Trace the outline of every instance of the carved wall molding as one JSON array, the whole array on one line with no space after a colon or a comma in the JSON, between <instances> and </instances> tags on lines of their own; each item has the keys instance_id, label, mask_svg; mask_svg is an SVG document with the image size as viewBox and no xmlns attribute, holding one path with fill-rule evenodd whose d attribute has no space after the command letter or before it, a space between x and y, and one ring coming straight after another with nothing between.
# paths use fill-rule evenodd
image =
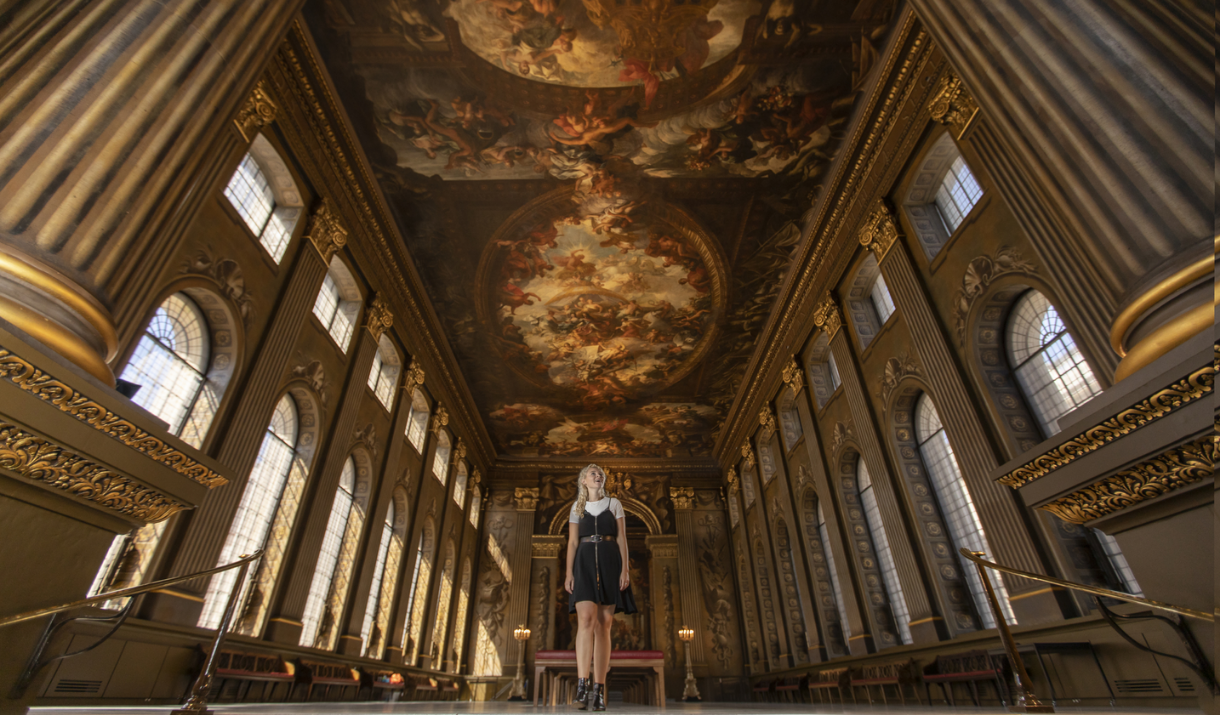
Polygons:
<instances>
[{"instance_id":1,"label":"carved wall molding","mask_svg":"<svg viewBox=\"0 0 1220 715\"><path fill-rule=\"evenodd\" d=\"M804 385L804 374L797 358L794 355L789 364L784 367L782 374L782 378L785 384L792 390L794 394L799 394Z\"/></svg>"},{"instance_id":2,"label":"carved wall molding","mask_svg":"<svg viewBox=\"0 0 1220 715\"><path fill-rule=\"evenodd\" d=\"M1206 365L1145 399L1030 461L999 479L1000 483L1017 488L1043 477L1114 440L1129 434L1197 400L1208 397L1213 393L1216 370L1214 365Z\"/></svg>"},{"instance_id":3,"label":"carved wall molding","mask_svg":"<svg viewBox=\"0 0 1220 715\"><path fill-rule=\"evenodd\" d=\"M942 76L938 84L936 92L928 106L932 120L957 130L955 137L960 139L979 110L977 103L960 78L951 71Z\"/></svg>"},{"instance_id":4,"label":"carved wall molding","mask_svg":"<svg viewBox=\"0 0 1220 715\"><path fill-rule=\"evenodd\" d=\"M455 448L454 448L452 460L455 465L465 460L467 453L467 447L464 441L460 437Z\"/></svg>"},{"instance_id":5,"label":"carved wall molding","mask_svg":"<svg viewBox=\"0 0 1220 715\"><path fill-rule=\"evenodd\" d=\"M406 378L404 384L404 389L412 390L416 387L423 385L425 381L425 372L422 366L417 359L413 358L407 371Z\"/></svg>"},{"instance_id":6,"label":"carved wall molding","mask_svg":"<svg viewBox=\"0 0 1220 715\"><path fill-rule=\"evenodd\" d=\"M1174 448L1150 460L1145 461L1038 508L1049 512L1070 523L1083 524L1203 480L1213 477L1213 466L1220 454L1214 435L1210 434L1191 442Z\"/></svg>"},{"instance_id":7,"label":"carved wall molding","mask_svg":"<svg viewBox=\"0 0 1220 715\"><path fill-rule=\"evenodd\" d=\"M694 489L690 487L670 487L670 495L677 510L689 510L694 508L695 493Z\"/></svg>"},{"instance_id":8,"label":"carved wall molding","mask_svg":"<svg viewBox=\"0 0 1220 715\"><path fill-rule=\"evenodd\" d=\"M352 444L362 444L368 451L373 459L376 459L378 450L377 433L376 427L374 423L370 422L353 434L352 440Z\"/></svg>"},{"instance_id":9,"label":"carved wall molding","mask_svg":"<svg viewBox=\"0 0 1220 715\"><path fill-rule=\"evenodd\" d=\"M161 521L188 507L159 491L116 472L73 451L26 431L18 425L0 419L0 467L32 480L96 504L111 511L151 523Z\"/></svg>"},{"instance_id":10,"label":"carved wall molding","mask_svg":"<svg viewBox=\"0 0 1220 715\"><path fill-rule=\"evenodd\" d=\"M532 537L531 548L532 558L549 559L554 558L558 558L565 548L567 544L567 537L563 536L550 536L536 535Z\"/></svg>"},{"instance_id":11,"label":"carved wall molding","mask_svg":"<svg viewBox=\"0 0 1220 715\"><path fill-rule=\"evenodd\" d=\"M215 282L221 293L237 306L243 327L248 329L253 310L253 304L245 285L243 272L239 264L233 259L216 257L210 245L198 250L194 256L184 262L180 270L180 274L206 276Z\"/></svg>"},{"instance_id":12,"label":"carved wall molding","mask_svg":"<svg viewBox=\"0 0 1220 715\"><path fill-rule=\"evenodd\" d=\"M329 198L324 198L310 217L306 236L321 256L324 262L329 265L337 252L347 244L348 233L334 209Z\"/></svg>"},{"instance_id":13,"label":"carved wall molding","mask_svg":"<svg viewBox=\"0 0 1220 715\"><path fill-rule=\"evenodd\" d=\"M393 326L393 315L384 296L379 293L374 293L366 312L366 326L375 341L379 341L381 336Z\"/></svg>"},{"instance_id":14,"label":"carved wall molding","mask_svg":"<svg viewBox=\"0 0 1220 715\"><path fill-rule=\"evenodd\" d=\"M539 489L519 487L515 489L513 498L515 507L518 511L534 511L537 507L539 496Z\"/></svg>"},{"instance_id":15,"label":"carved wall molding","mask_svg":"<svg viewBox=\"0 0 1220 715\"><path fill-rule=\"evenodd\" d=\"M916 362L908 355L904 354L896 357L891 357L886 362L879 392L883 404L888 404L891 395L901 381L909 376L920 376L920 370Z\"/></svg>"},{"instance_id":16,"label":"carved wall molding","mask_svg":"<svg viewBox=\"0 0 1220 715\"><path fill-rule=\"evenodd\" d=\"M263 81L259 81L255 86L233 120L238 131L247 143L252 142L259 130L273 122L277 113L277 105L268 97L267 89Z\"/></svg>"},{"instance_id":17,"label":"carved wall molding","mask_svg":"<svg viewBox=\"0 0 1220 715\"><path fill-rule=\"evenodd\" d=\"M831 453L837 452L840 447L845 443L845 441L853 436L852 431L850 426L842 422L837 422L834 427L831 446Z\"/></svg>"},{"instance_id":18,"label":"carved wall molding","mask_svg":"<svg viewBox=\"0 0 1220 715\"><path fill-rule=\"evenodd\" d=\"M753 448L748 440L741 446L741 453L743 458L750 469L753 469L757 463L757 460Z\"/></svg>"},{"instance_id":19,"label":"carved wall molding","mask_svg":"<svg viewBox=\"0 0 1220 715\"><path fill-rule=\"evenodd\" d=\"M832 339L843 323L842 314L832 295L827 293L815 309L813 316L814 324L827 334L828 339Z\"/></svg>"},{"instance_id":20,"label":"carved wall molding","mask_svg":"<svg viewBox=\"0 0 1220 715\"><path fill-rule=\"evenodd\" d=\"M1015 248L1008 246L1001 246L993 256L984 255L974 258L968 265L963 276L961 288L956 292L954 313L955 329L959 345L964 345L967 329L966 322L974 302L985 293L988 287L998 278L1008 275L1036 275L1036 269Z\"/></svg>"},{"instance_id":21,"label":"carved wall molding","mask_svg":"<svg viewBox=\"0 0 1220 715\"><path fill-rule=\"evenodd\" d=\"M726 480L729 486L729 494L735 494L739 489L740 485L735 467L730 467L727 471L726 476Z\"/></svg>"},{"instance_id":22,"label":"carved wall molding","mask_svg":"<svg viewBox=\"0 0 1220 715\"><path fill-rule=\"evenodd\" d=\"M857 233L860 244L875 254L880 261L898 240L899 234L896 221L893 213L882 199L878 199L871 209Z\"/></svg>"},{"instance_id":23,"label":"carved wall molding","mask_svg":"<svg viewBox=\"0 0 1220 715\"><path fill-rule=\"evenodd\" d=\"M190 479L211 488L228 483L227 479L174 447L104 407L53 376L37 368L31 363L6 349L0 349L0 378L6 379L25 391L54 406L61 411Z\"/></svg>"},{"instance_id":24,"label":"carved wall molding","mask_svg":"<svg viewBox=\"0 0 1220 715\"><path fill-rule=\"evenodd\" d=\"M447 409L442 405L438 404L428 429L435 435L439 435L442 429L448 426L449 422L449 415Z\"/></svg>"},{"instance_id":25,"label":"carved wall molding","mask_svg":"<svg viewBox=\"0 0 1220 715\"><path fill-rule=\"evenodd\" d=\"M769 436L777 431L776 419L774 413L769 405L765 405L760 409L759 416L759 420L761 427L759 438L761 440L767 439Z\"/></svg>"},{"instance_id":26,"label":"carved wall molding","mask_svg":"<svg viewBox=\"0 0 1220 715\"><path fill-rule=\"evenodd\" d=\"M306 382L317 394L320 401L325 407L327 400L327 393L329 385L323 364L316 359L308 363L296 366L291 369L290 373L293 378L300 379Z\"/></svg>"}]
</instances>

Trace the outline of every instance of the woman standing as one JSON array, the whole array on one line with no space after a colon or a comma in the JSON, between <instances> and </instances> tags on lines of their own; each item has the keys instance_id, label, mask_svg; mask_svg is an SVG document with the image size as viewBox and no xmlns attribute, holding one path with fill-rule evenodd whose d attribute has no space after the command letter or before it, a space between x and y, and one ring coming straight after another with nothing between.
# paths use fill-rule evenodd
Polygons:
<instances>
[{"instance_id":1,"label":"woman standing","mask_svg":"<svg viewBox=\"0 0 1220 715\"><path fill-rule=\"evenodd\" d=\"M578 613L578 629L576 644L578 675L576 699L581 710L605 711L605 685L611 650L611 629L615 612L636 613L636 607L631 593L624 510L618 500L604 495L606 475L599 466L591 464L581 470L578 480L578 495L569 517L569 538L565 587L570 596L569 613Z\"/></svg>"}]
</instances>

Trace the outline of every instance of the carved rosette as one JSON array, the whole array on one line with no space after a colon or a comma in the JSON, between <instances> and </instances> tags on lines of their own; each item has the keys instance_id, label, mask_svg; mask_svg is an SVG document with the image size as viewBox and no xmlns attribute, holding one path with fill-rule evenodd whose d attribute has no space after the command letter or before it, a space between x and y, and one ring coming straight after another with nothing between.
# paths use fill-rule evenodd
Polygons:
<instances>
[{"instance_id":1,"label":"carved rosette","mask_svg":"<svg viewBox=\"0 0 1220 715\"><path fill-rule=\"evenodd\" d=\"M234 119L234 124L246 143L252 142L260 129L270 124L275 120L277 112L277 106L269 97L265 83L260 81L256 85Z\"/></svg>"},{"instance_id":2,"label":"carved rosette","mask_svg":"<svg viewBox=\"0 0 1220 715\"><path fill-rule=\"evenodd\" d=\"M783 369L782 376L783 382L792 390L794 394L799 394L804 385L804 376L799 362L794 355L789 364Z\"/></svg>"},{"instance_id":3,"label":"carved rosette","mask_svg":"<svg viewBox=\"0 0 1220 715\"><path fill-rule=\"evenodd\" d=\"M446 409L443 405L438 405L429 428L434 435L438 435L442 429L446 427L449 423L449 415Z\"/></svg>"},{"instance_id":4,"label":"carved rosette","mask_svg":"<svg viewBox=\"0 0 1220 715\"><path fill-rule=\"evenodd\" d=\"M673 500L677 510L688 510L693 509L695 496L694 489L690 487L671 487L670 491L670 495Z\"/></svg>"},{"instance_id":5,"label":"carved rosette","mask_svg":"<svg viewBox=\"0 0 1220 715\"><path fill-rule=\"evenodd\" d=\"M769 405L764 405L759 412L759 420L761 428L760 439L765 439L777 430L776 419L774 414Z\"/></svg>"},{"instance_id":6,"label":"carved rosette","mask_svg":"<svg viewBox=\"0 0 1220 715\"><path fill-rule=\"evenodd\" d=\"M826 332L828 339L832 339L843 324L842 315L833 297L827 292L822 301L814 308L814 324Z\"/></svg>"},{"instance_id":7,"label":"carved rosette","mask_svg":"<svg viewBox=\"0 0 1220 715\"><path fill-rule=\"evenodd\" d=\"M941 78L936 91L928 106L932 120L956 130L956 137L960 138L979 109L977 102L969 92L960 78L950 71Z\"/></svg>"},{"instance_id":8,"label":"carved rosette","mask_svg":"<svg viewBox=\"0 0 1220 715\"><path fill-rule=\"evenodd\" d=\"M311 217L306 235L328 266L335 254L346 245L348 233L342 224L329 199L323 199Z\"/></svg>"},{"instance_id":9,"label":"carved rosette","mask_svg":"<svg viewBox=\"0 0 1220 715\"><path fill-rule=\"evenodd\" d=\"M885 256L897 240L899 235L896 222L893 214L882 200L878 200L873 209L865 220L858 233L859 242L866 248L874 252L879 260Z\"/></svg>"},{"instance_id":10,"label":"carved rosette","mask_svg":"<svg viewBox=\"0 0 1220 715\"><path fill-rule=\"evenodd\" d=\"M378 341L383 334L393 326L393 316L384 297L380 294L374 294L366 312L366 326L375 341Z\"/></svg>"},{"instance_id":11,"label":"carved rosette","mask_svg":"<svg viewBox=\"0 0 1220 715\"><path fill-rule=\"evenodd\" d=\"M517 487L514 492L514 500L515 508L519 511L535 511L539 500L539 488L527 488Z\"/></svg>"}]
</instances>

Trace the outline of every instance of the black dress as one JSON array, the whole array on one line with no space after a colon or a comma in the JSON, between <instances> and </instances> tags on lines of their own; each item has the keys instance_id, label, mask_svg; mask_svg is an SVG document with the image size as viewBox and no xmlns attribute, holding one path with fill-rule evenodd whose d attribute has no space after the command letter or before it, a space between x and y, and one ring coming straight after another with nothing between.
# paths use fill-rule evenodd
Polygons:
<instances>
[{"instance_id":1,"label":"black dress","mask_svg":"<svg viewBox=\"0 0 1220 715\"><path fill-rule=\"evenodd\" d=\"M615 604L615 613L635 614L637 610L630 587L620 591L618 586L622 569L622 563L616 518L608 507L597 515L585 512L579 523L579 536L606 535L614 536L617 541L585 542L579 543L573 565L574 584L569 603L569 614L576 611L576 602L591 601L604 605Z\"/></svg>"}]
</instances>

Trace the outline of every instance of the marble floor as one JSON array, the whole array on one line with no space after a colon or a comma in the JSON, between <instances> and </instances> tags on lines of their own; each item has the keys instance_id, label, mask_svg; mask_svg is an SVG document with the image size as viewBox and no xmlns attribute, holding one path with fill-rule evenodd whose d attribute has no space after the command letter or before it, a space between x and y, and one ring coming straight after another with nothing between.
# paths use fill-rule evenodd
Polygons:
<instances>
[{"instance_id":1,"label":"marble floor","mask_svg":"<svg viewBox=\"0 0 1220 715\"><path fill-rule=\"evenodd\" d=\"M475 702L405 702L399 703L309 703L241 705L216 705L209 712L251 715L428 715L446 713L465 715L544 715L579 712L573 707L535 707L529 703ZM816 713L831 715L866 715L872 713L896 715L1003 715L1006 711L1000 708L947 707L855 706L828 706L749 703L669 703L663 710L656 707L611 703L606 714L621 713L628 715L699 715L704 714L727 715L737 713L765 715L808 715ZM169 707L97 707L87 708L40 707L31 709L30 713L40 715L150 715L170 712ZM1077 708L1060 706L1056 712L1084 715L1187 715L1198 710L1180 709L1100 708Z\"/></svg>"}]
</instances>

